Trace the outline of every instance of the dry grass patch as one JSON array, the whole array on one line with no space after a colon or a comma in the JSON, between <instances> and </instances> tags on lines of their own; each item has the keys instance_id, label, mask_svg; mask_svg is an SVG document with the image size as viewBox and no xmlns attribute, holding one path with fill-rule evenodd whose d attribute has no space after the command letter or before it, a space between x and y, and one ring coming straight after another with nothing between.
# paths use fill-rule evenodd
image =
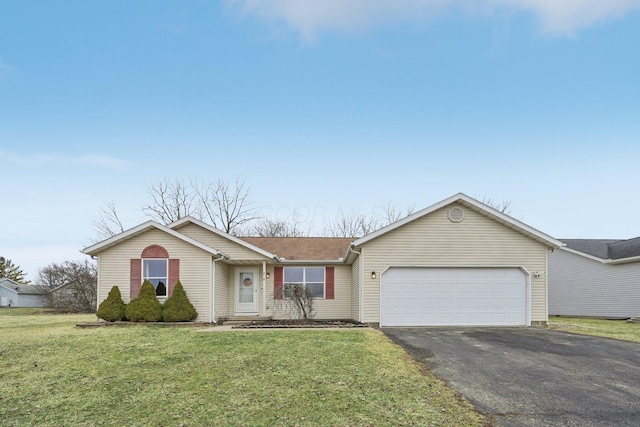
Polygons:
<instances>
[{"instance_id":1,"label":"dry grass patch","mask_svg":"<svg viewBox=\"0 0 640 427\"><path fill-rule=\"evenodd\" d=\"M188 328L141 326L118 328L76 329L74 323L95 320L92 315L24 315L0 318L0 418L4 426L53 425L110 426L134 425L145 426L380 426L384 425L417 426L463 426L484 425L486 421L439 380L421 370L404 351L376 330L322 331L283 331L194 333Z\"/></svg>"},{"instance_id":2,"label":"dry grass patch","mask_svg":"<svg viewBox=\"0 0 640 427\"><path fill-rule=\"evenodd\" d=\"M597 336L616 339L636 342L640 342L640 323L627 322L626 320L611 320L584 318L558 317L553 317L549 319L549 328L552 329L581 334Z\"/></svg>"}]
</instances>

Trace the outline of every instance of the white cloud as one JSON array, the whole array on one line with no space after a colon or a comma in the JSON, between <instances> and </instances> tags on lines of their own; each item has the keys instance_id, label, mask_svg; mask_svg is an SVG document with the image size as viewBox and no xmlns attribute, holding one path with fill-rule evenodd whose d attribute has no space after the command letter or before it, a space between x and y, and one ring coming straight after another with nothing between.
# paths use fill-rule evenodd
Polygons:
<instances>
[{"instance_id":1,"label":"white cloud","mask_svg":"<svg viewBox=\"0 0 640 427\"><path fill-rule=\"evenodd\" d=\"M307 41L312 40L322 34L333 32L344 33L363 30L376 26L381 26L410 21L421 22L438 15L447 8L455 8L463 11L484 12L489 15L503 9L532 13L538 20L543 33L561 36L571 35L596 23L619 18L630 11L640 8L640 0L434 0L233 0L228 0L228 4L244 13L278 24L283 22Z\"/></svg>"},{"instance_id":2,"label":"white cloud","mask_svg":"<svg viewBox=\"0 0 640 427\"><path fill-rule=\"evenodd\" d=\"M532 12L538 18L543 32L553 35L571 35L580 30L600 22L616 19L633 10L640 8L640 0L488 0L493 4L505 6Z\"/></svg>"},{"instance_id":3,"label":"white cloud","mask_svg":"<svg viewBox=\"0 0 640 427\"><path fill-rule=\"evenodd\" d=\"M49 165L72 165L94 167L104 167L114 169L120 169L130 165L129 161L111 156L107 155L95 154L73 155L69 156L53 154L44 154L22 155L14 154L0 151L0 160L4 160L19 166L30 167L37 167Z\"/></svg>"},{"instance_id":4,"label":"white cloud","mask_svg":"<svg viewBox=\"0 0 640 427\"><path fill-rule=\"evenodd\" d=\"M420 20L436 13L442 7L448 5L452 0L322 0L229 0L230 4L241 9L244 13L257 16L266 20L285 23L297 32L306 40L312 40L322 33L331 32L348 32L359 31L375 25L385 25L400 21L415 20Z\"/></svg>"}]
</instances>

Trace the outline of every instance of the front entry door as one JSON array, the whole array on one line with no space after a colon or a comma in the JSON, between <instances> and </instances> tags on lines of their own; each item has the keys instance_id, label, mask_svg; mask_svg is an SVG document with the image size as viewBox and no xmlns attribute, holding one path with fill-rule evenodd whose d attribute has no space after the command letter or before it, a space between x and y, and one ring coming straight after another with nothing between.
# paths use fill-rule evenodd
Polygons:
<instances>
[{"instance_id":1,"label":"front entry door","mask_svg":"<svg viewBox=\"0 0 640 427\"><path fill-rule=\"evenodd\" d=\"M249 268L237 268L236 271L235 287L236 313L241 314L258 314L258 295L259 286L258 270Z\"/></svg>"}]
</instances>

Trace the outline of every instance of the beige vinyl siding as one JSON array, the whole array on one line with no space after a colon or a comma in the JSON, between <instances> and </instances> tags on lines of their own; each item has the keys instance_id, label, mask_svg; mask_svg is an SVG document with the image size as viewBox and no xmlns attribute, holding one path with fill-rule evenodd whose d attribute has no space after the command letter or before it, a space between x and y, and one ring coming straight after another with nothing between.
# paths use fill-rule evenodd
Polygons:
<instances>
[{"instance_id":1,"label":"beige vinyl siding","mask_svg":"<svg viewBox=\"0 0 640 427\"><path fill-rule=\"evenodd\" d=\"M254 251L203 228L195 224L190 223L176 230L189 237L215 249L227 255L232 259L261 260L268 260L270 259Z\"/></svg>"},{"instance_id":2,"label":"beige vinyl siding","mask_svg":"<svg viewBox=\"0 0 640 427\"><path fill-rule=\"evenodd\" d=\"M211 254L155 228L140 235L133 237L99 253L99 265L98 302L103 302L112 286L118 286L125 304L130 301L130 259L139 259L143 250L150 245L156 244L166 248L170 258L180 258L180 280L190 300L195 307L198 313L197 321L210 321L209 290L211 279ZM166 299L160 299L161 303Z\"/></svg>"},{"instance_id":3,"label":"beige vinyl siding","mask_svg":"<svg viewBox=\"0 0 640 427\"><path fill-rule=\"evenodd\" d=\"M229 300L232 299L233 295L230 291L229 280L230 282L230 271L231 267L223 262L219 261L214 264L214 287L215 291L214 300L214 317L213 321L217 322L220 317L225 317L232 316L233 312L229 310Z\"/></svg>"},{"instance_id":4,"label":"beige vinyl siding","mask_svg":"<svg viewBox=\"0 0 640 427\"><path fill-rule=\"evenodd\" d=\"M360 303L359 305L360 297L360 264L361 260L359 255L353 262L352 267L351 307L351 319L358 321L360 318Z\"/></svg>"},{"instance_id":5,"label":"beige vinyl siding","mask_svg":"<svg viewBox=\"0 0 640 427\"><path fill-rule=\"evenodd\" d=\"M381 273L390 266L459 267L477 267L522 266L532 273L536 271L546 271L547 247L518 232L460 204L454 203L420 218L364 244L361 249L363 260L363 285L364 289L363 322L379 322L380 302L380 281ZM531 277L531 321L536 322L547 322L546 283L546 275L539 278ZM452 223L447 216L448 210L454 206L460 207L465 212L465 219L459 223ZM364 272L376 271L379 275L375 280Z\"/></svg>"},{"instance_id":6,"label":"beige vinyl siding","mask_svg":"<svg viewBox=\"0 0 640 427\"><path fill-rule=\"evenodd\" d=\"M561 249L557 249L549 255L549 314L555 315L593 316L600 317L625 318L640 316L640 262L625 264L606 264Z\"/></svg>"},{"instance_id":7,"label":"beige vinyl siding","mask_svg":"<svg viewBox=\"0 0 640 427\"><path fill-rule=\"evenodd\" d=\"M351 266L345 265L336 265L334 272L334 299L319 299L315 300L316 308L316 319L352 319L352 273ZM267 285L267 293L268 297L267 304L270 308L266 313L276 319L285 319L293 316L286 311L282 300L273 300L273 272L272 270L272 276Z\"/></svg>"}]
</instances>

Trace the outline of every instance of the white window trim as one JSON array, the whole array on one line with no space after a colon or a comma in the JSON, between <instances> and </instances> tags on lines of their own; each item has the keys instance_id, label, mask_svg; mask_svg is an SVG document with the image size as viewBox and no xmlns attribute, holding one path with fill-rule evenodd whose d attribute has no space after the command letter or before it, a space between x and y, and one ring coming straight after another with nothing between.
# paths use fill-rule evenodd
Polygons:
<instances>
[{"instance_id":1,"label":"white window trim","mask_svg":"<svg viewBox=\"0 0 640 427\"><path fill-rule=\"evenodd\" d=\"M286 265L283 269L283 287L282 291L284 299L290 299L286 297L286 293L285 289L287 284L291 284L302 285L306 288L307 284L306 277L306 268L323 268L323 282L309 282L309 284L317 284L322 283L323 287L323 292L322 297L313 297L316 299L326 299L326 285L327 287L326 278L326 267L310 266L292 266L286 267ZM303 278L302 283L296 282L288 282L285 280L286 276L286 268L303 268Z\"/></svg>"},{"instance_id":2,"label":"white window trim","mask_svg":"<svg viewBox=\"0 0 640 427\"><path fill-rule=\"evenodd\" d=\"M141 271L142 281L149 279L160 279L165 278L165 292L166 292L164 296L160 295L156 295L157 298L162 299L167 299L169 291L169 282L168 284L169 271L168 258L141 258ZM145 277L145 273L144 264L145 261L152 261L150 260L159 261L165 261L166 265L165 272L166 270L166 276L160 277Z\"/></svg>"}]
</instances>

